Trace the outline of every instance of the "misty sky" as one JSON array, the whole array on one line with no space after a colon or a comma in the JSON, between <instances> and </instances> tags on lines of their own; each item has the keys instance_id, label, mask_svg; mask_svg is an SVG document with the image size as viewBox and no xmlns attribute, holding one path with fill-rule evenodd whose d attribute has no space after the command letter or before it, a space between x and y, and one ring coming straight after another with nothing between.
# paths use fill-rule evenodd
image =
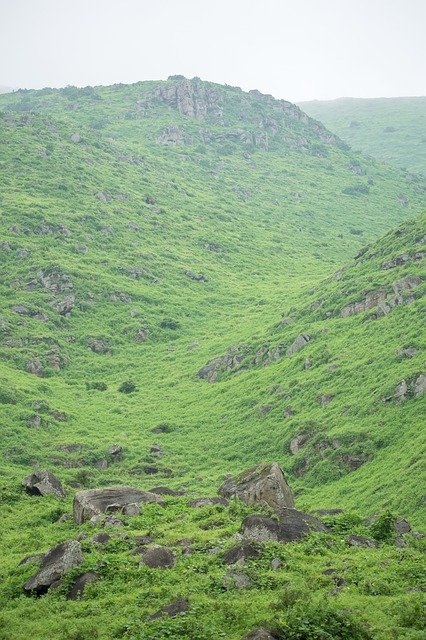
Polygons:
<instances>
[{"instance_id":1,"label":"misty sky","mask_svg":"<svg viewBox=\"0 0 426 640\"><path fill-rule=\"evenodd\" d=\"M58 87L73 84L78 86L133 82L149 79L165 79L168 75L177 74L239 86L246 90L254 88L293 101L334 98L344 96L365 97L426 95L426 0L0 0L0 85L29 88Z\"/></svg>"}]
</instances>

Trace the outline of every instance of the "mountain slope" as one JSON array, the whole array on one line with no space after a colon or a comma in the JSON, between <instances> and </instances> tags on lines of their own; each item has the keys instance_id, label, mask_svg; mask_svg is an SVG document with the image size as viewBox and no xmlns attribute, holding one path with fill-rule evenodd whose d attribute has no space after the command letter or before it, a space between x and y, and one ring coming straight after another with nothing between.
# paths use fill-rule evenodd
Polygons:
<instances>
[{"instance_id":1,"label":"mountain slope","mask_svg":"<svg viewBox=\"0 0 426 640\"><path fill-rule=\"evenodd\" d=\"M383 161L414 172L426 174L426 97L405 97L401 98L388 98L366 99L342 98L337 100L304 102L299 105L306 113L322 122L352 147Z\"/></svg>"},{"instance_id":2,"label":"mountain slope","mask_svg":"<svg viewBox=\"0 0 426 640\"><path fill-rule=\"evenodd\" d=\"M309 600L311 620L350 629L351 637L365 637L367 620L374 638L421 638L416 624L417 596L406 591L418 583L420 555L415 537L408 537L403 551L388 544L369 550L347 548L346 534L378 535L362 518L389 509L421 527L424 523L419 478L424 443L421 428L424 334L421 316L424 287L424 190L411 176L356 153L290 103L228 87L177 78L126 86L20 92L0 97L1 182L0 199L1 228L0 395L2 414L1 465L3 584L1 630L5 638L50 637L149 638L240 638L254 625L274 623L282 630L289 615L296 629L300 603ZM187 499L216 492L226 473L235 473L253 464L275 460L284 468L300 509L341 508L346 511L325 535L315 534L299 545L266 545L263 560L250 566L254 588L223 590L224 562L211 549L227 550L244 517L254 512L238 503L192 510ZM171 497L166 508L148 504L139 517L126 517L105 550L91 543L91 536L104 530L58 518L69 513L75 490L125 484L147 489L159 484L188 491L188 497ZM58 590L38 599L22 596L22 586L36 568L19 561L83 533L84 568L102 577L78 602L64 601L65 590L80 569L73 570ZM130 555L137 534L171 546L179 558L175 570L159 573L139 566L139 557ZM56 473L67 491L66 500L26 495L20 481L36 467ZM192 606L188 615L146 624L147 617L174 597L188 595ZM337 561L350 587L337 594L323 572ZM403 224L348 265L349 258L403 220ZM184 558L178 541L190 538L196 553ZM269 562L277 555L287 564L274 575ZM355 606L356 628L339 611ZM387 563L377 581L374 572L379 563ZM328 605L321 613L316 604L326 597ZM300 334L294 354L286 352Z\"/></svg>"}]
</instances>

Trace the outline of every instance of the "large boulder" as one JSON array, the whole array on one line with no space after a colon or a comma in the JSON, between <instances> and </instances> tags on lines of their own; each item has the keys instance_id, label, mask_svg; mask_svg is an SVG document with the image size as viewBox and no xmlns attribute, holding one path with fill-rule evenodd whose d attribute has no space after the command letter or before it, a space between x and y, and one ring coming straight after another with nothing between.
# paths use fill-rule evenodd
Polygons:
<instances>
[{"instance_id":1,"label":"large boulder","mask_svg":"<svg viewBox=\"0 0 426 640\"><path fill-rule=\"evenodd\" d=\"M59 480L50 472L40 470L24 478L22 482L26 492L31 495L39 495L43 496L48 495L55 495L58 497L65 497L65 492Z\"/></svg>"},{"instance_id":2,"label":"large boulder","mask_svg":"<svg viewBox=\"0 0 426 640\"><path fill-rule=\"evenodd\" d=\"M82 596L85 589L86 584L94 582L99 578L98 574L91 572L86 572L77 577L68 592L66 596L67 600L77 600Z\"/></svg>"},{"instance_id":3,"label":"large boulder","mask_svg":"<svg viewBox=\"0 0 426 640\"><path fill-rule=\"evenodd\" d=\"M74 519L77 524L81 524L85 521L100 514L110 512L118 512L127 513L129 505L140 505L146 503L157 503L162 505L166 504L160 496L133 487L125 486L115 486L101 489L91 489L78 492L74 497L73 510Z\"/></svg>"},{"instance_id":4,"label":"large boulder","mask_svg":"<svg viewBox=\"0 0 426 640\"><path fill-rule=\"evenodd\" d=\"M281 509L278 520L260 515L250 516L245 519L242 526L242 532L245 538L257 542L262 542L271 540L284 543L297 541L308 535L313 531L327 531L325 525L312 515L301 512L295 509Z\"/></svg>"},{"instance_id":5,"label":"large boulder","mask_svg":"<svg viewBox=\"0 0 426 640\"><path fill-rule=\"evenodd\" d=\"M172 551L166 547L158 545L145 549L142 555L141 562L150 568L160 568L164 569L173 567L175 563L175 557Z\"/></svg>"},{"instance_id":6,"label":"large boulder","mask_svg":"<svg viewBox=\"0 0 426 640\"><path fill-rule=\"evenodd\" d=\"M243 542L228 550L224 555L223 558L224 563L229 564L234 564L238 562L244 562L247 560L259 558L261 554L261 550L257 546L252 543L248 542Z\"/></svg>"},{"instance_id":7,"label":"large boulder","mask_svg":"<svg viewBox=\"0 0 426 640\"><path fill-rule=\"evenodd\" d=\"M283 508L294 508L294 502L291 490L285 478L281 469L277 463L259 465L243 472L234 478L230 477L226 481L219 489L219 494L224 498L236 497L240 499L248 505L266 505L277 511Z\"/></svg>"},{"instance_id":8,"label":"large boulder","mask_svg":"<svg viewBox=\"0 0 426 640\"><path fill-rule=\"evenodd\" d=\"M34 592L38 595L43 595L53 585L58 584L63 575L72 568L83 563L83 557L79 541L70 540L62 543L48 551L43 557L41 565L38 573L27 581L24 586L24 590L29 593Z\"/></svg>"},{"instance_id":9,"label":"large boulder","mask_svg":"<svg viewBox=\"0 0 426 640\"><path fill-rule=\"evenodd\" d=\"M299 334L292 344L289 346L286 352L286 356L290 356L297 352L307 344L310 340L310 336L306 334Z\"/></svg>"}]
</instances>

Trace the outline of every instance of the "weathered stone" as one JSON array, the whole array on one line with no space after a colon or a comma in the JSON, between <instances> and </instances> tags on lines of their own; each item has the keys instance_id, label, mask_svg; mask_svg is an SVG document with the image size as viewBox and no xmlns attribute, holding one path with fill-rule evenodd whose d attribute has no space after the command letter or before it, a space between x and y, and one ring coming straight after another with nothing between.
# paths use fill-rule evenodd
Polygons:
<instances>
[{"instance_id":1,"label":"weathered stone","mask_svg":"<svg viewBox=\"0 0 426 640\"><path fill-rule=\"evenodd\" d=\"M196 274L191 271L186 271L185 274L189 279L199 282L203 282L204 283L208 281L206 277L202 274Z\"/></svg>"},{"instance_id":2,"label":"weathered stone","mask_svg":"<svg viewBox=\"0 0 426 640\"><path fill-rule=\"evenodd\" d=\"M354 314L361 313L385 303L386 299L386 291L382 290L378 290L370 292L366 295L365 299L361 301L352 303L342 308L341 313L341 317L347 317Z\"/></svg>"},{"instance_id":3,"label":"weathered stone","mask_svg":"<svg viewBox=\"0 0 426 640\"><path fill-rule=\"evenodd\" d=\"M155 457L160 458L163 456L163 448L158 444L152 444L150 450L151 455Z\"/></svg>"},{"instance_id":4,"label":"weathered stone","mask_svg":"<svg viewBox=\"0 0 426 640\"><path fill-rule=\"evenodd\" d=\"M108 533L104 532L99 532L92 537L92 542L96 544L99 544L103 545L109 542L111 538L111 537Z\"/></svg>"},{"instance_id":5,"label":"weathered stone","mask_svg":"<svg viewBox=\"0 0 426 640\"><path fill-rule=\"evenodd\" d=\"M145 550L142 556L141 563L142 563L151 568L170 568L174 566L175 562L175 557L172 551L164 546L156 545Z\"/></svg>"},{"instance_id":6,"label":"weathered stone","mask_svg":"<svg viewBox=\"0 0 426 640\"><path fill-rule=\"evenodd\" d=\"M397 294L401 291L407 290L410 291L412 290L421 283L421 278L418 276L406 276L406 277L392 284L392 287L395 293Z\"/></svg>"},{"instance_id":7,"label":"weathered stone","mask_svg":"<svg viewBox=\"0 0 426 640\"><path fill-rule=\"evenodd\" d=\"M51 473L47 471L37 471L23 479L22 484L29 495L39 495L43 496L48 495L55 495L58 497L65 497L65 492L59 480Z\"/></svg>"},{"instance_id":8,"label":"weathered stone","mask_svg":"<svg viewBox=\"0 0 426 640\"><path fill-rule=\"evenodd\" d=\"M118 512L122 512L123 508L130 504L135 503L139 505L146 503L155 503L165 505L164 501L157 495L128 486L118 486L99 489L93 489L77 492L74 498L73 509L74 519L77 524L82 524L84 521L89 520L94 516L98 516L103 513L114 511Z\"/></svg>"},{"instance_id":9,"label":"weathered stone","mask_svg":"<svg viewBox=\"0 0 426 640\"><path fill-rule=\"evenodd\" d=\"M404 379L401 383L399 383L395 389L394 395L396 399L401 400L405 399L406 396L408 392L408 387L407 383Z\"/></svg>"},{"instance_id":10,"label":"weathered stone","mask_svg":"<svg viewBox=\"0 0 426 640\"><path fill-rule=\"evenodd\" d=\"M397 355L400 357L412 358L416 356L418 352L417 348L412 347L408 347L406 348L402 348L397 351Z\"/></svg>"},{"instance_id":11,"label":"weathered stone","mask_svg":"<svg viewBox=\"0 0 426 640\"><path fill-rule=\"evenodd\" d=\"M123 447L119 445L113 445L108 449L108 453L114 462L117 462L122 460L123 456Z\"/></svg>"},{"instance_id":12,"label":"weathered stone","mask_svg":"<svg viewBox=\"0 0 426 640\"><path fill-rule=\"evenodd\" d=\"M33 414L27 419L27 423L29 427L35 428L39 428L41 426L42 422L42 418L41 416L37 414Z\"/></svg>"},{"instance_id":13,"label":"weathered stone","mask_svg":"<svg viewBox=\"0 0 426 640\"><path fill-rule=\"evenodd\" d=\"M86 572L77 577L73 583L66 596L67 600L76 600L82 597L84 591L87 584L95 582L100 577L94 572Z\"/></svg>"},{"instance_id":14,"label":"weathered stone","mask_svg":"<svg viewBox=\"0 0 426 640\"><path fill-rule=\"evenodd\" d=\"M269 517L258 515L250 516L245 519L242 526L242 532L245 538L257 542L274 541L278 541L279 537L279 525L277 521Z\"/></svg>"},{"instance_id":15,"label":"weathered stone","mask_svg":"<svg viewBox=\"0 0 426 640\"><path fill-rule=\"evenodd\" d=\"M149 489L149 492L159 495L172 496L181 496L187 493L183 490L175 490L168 487L160 486Z\"/></svg>"},{"instance_id":16,"label":"weathered stone","mask_svg":"<svg viewBox=\"0 0 426 640\"><path fill-rule=\"evenodd\" d=\"M81 564L84 560L79 542L73 540L64 542L51 549L43 556L40 568L37 574L28 580L24 586L25 591L30 592L34 592L38 595L44 594L54 583L59 581L66 572L72 568Z\"/></svg>"},{"instance_id":17,"label":"weathered stone","mask_svg":"<svg viewBox=\"0 0 426 640\"><path fill-rule=\"evenodd\" d=\"M270 631L262 627L262 628L255 629L250 632L246 635L244 640L278 640L278 638L273 635Z\"/></svg>"},{"instance_id":18,"label":"weathered stone","mask_svg":"<svg viewBox=\"0 0 426 640\"><path fill-rule=\"evenodd\" d=\"M406 520L402 518L397 518L394 524L394 528L397 533L399 534L403 534L408 533L411 531L411 527L410 523Z\"/></svg>"},{"instance_id":19,"label":"weathered stone","mask_svg":"<svg viewBox=\"0 0 426 640\"><path fill-rule=\"evenodd\" d=\"M322 395L318 397L318 400L320 404L324 406L325 405L329 404L334 398L334 396L329 394L330 395Z\"/></svg>"},{"instance_id":20,"label":"weathered stone","mask_svg":"<svg viewBox=\"0 0 426 640\"><path fill-rule=\"evenodd\" d=\"M109 352L109 347L108 342L100 338L89 338L87 341L87 345L94 353L101 354L105 354Z\"/></svg>"},{"instance_id":21,"label":"weathered stone","mask_svg":"<svg viewBox=\"0 0 426 640\"><path fill-rule=\"evenodd\" d=\"M228 506L228 499L221 497L209 497L205 498L200 498L192 500L187 505L191 507L198 508L217 505Z\"/></svg>"},{"instance_id":22,"label":"weathered stone","mask_svg":"<svg viewBox=\"0 0 426 640\"><path fill-rule=\"evenodd\" d=\"M177 599L162 607L160 610L148 617L148 621L153 620L166 616L172 618L185 613L189 608L190 604L188 599Z\"/></svg>"},{"instance_id":23,"label":"weathered stone","mask_svg":"<svg viewBox=\"0 0 426 640\"><path fill-rule=\"evenodd\" d=\"M297 352L307 344L310 340L311 339L309 335L305 334L300 334L297 337L287 350L286 352L286 356L290 356Z\"/></svg>"},{"instance_id":24,"label":"weathered stone","mask_svg":"<svg viewBox=\"0 0 426 640\"><path fill-rule=\"evenodd\" d=\"M426 374L422 374L417 377L417 378L414 383L414 395L417 397L423 394L426 390Z\"/></svg>"},{"instance_id":25,"label":"weathered stone","mask_svg":"<svg viewBox=\"0 0 426 640\"><path fill-rule=\"evenodd\" d=\"M294 416L294 411L291 406L287 406L286 408L285 406L284 413L283 411L285 417L290 417Z\"/></svg>"},{"instance_id":26,"label":"weathered stone","mask_svg":"<svg viewBox=\"0 0 426 640\"><path fill-rule=\"evenodd\" d=\"M377 547L378 543L374 540L360 535L351 535L348 540L348 546L363 547Z\"/></svg>"},{"instance_id":27,"label":"weathered stone","mask_svg":"<svg viewBox=\"0 0 426 640\"><path fill-rule=\"evenodd\" d=\"M223 578L222 582L224 589L233 589L231 588L242 589L247 588L251 586L251 582L247 575L241 571L234 568L230 568L227 572Z\"/></svg>"},{"instance_id":28,"label":"weathered stone","mask_svg":"<svg viewBox=\"0 0 426 640\"><path fill-rule=\"evenodd\" d=\"M45 376L45 372L43 367L40 361L28 361L26 367L26 371L39 377L43 377Z\"/></svg>"},{"instance_id":29,"label":"weathered stone","mask_svg":"<svg viewBox=\"0 0 426 640\"><path fill-rule=\"evenodd\" d=\"M282 508L294 506L293 496L281 469L277 463L259 465L243 472L234 478L230 477L226 481L219 489L219 494L226 498L237 497L247 504L261 504L270 506L273 510L278 510Z\"/></svg>"},{"instance_id":30,"label":"weathered stone","mask_svg":"<svg viewBox=\"0 0 426 640\"><path fill-rule=\"evenodd\" d=\"M198 372L198 377L206 380L211 383L216 382L220 373L236 369L238 368L245 356L245 352L239 347L233 347L223 356L218 357L211 360L203 367Z\"/></svg>"},{"instance_id":31,"label":"weathered stone","mask_svg":"<svg viewBox=\"0 0 426 640\"><path fill-rule=\"evenodd\" d=\"M73 134L72 134L70 138L73 143L80 143L81 141L81 137L79 133L77 132Z\"/></svg>"},{"instance_id":32,"label":"weathered stone","mask_svg":"<svg viewBox=\"0 0 426 640\"><path fill-rule=\"evenodd\" d=\"M302 433L297 435L291 440L290 445L290 452L294 455L299 451L302 446L306 443L309 438L309 435L305 433Z\"/></svg>"},{"instance_id":33,"label":"weathered stone","mask_svg":"<svg viewBox=\"0 0 426 640\"><path fill-rule=\"evenodd\" d=\"M282 567L282 562L279 558L275 558L271 561L270 565L271 569L276 570L277 570Z\"/></svg>"},{"instance_id":34,"label":"weathered stone","mask_svg":"<svg viewBox=\"0 0 426 640\"><path fill-rule=\"evenodd\" d=\"M97 460L94 464L95 467L100 470L104 470L108 468L108 461L105 459L99 459L101 460Z\"/></svg>"},{"instance_id":35,"label":"weathered stone","mask_svg":"<svg viewBox=\"0 0 426 640\"><path fill-rule=\"evenodd\" d=\"M55 300L51 303L52 308L56 310L60 315L66 316L70 315L70 314L74 307L75 303L75 296L72 294L70 294L61 299Z\"/></svg>"},{"instance_id":36,"label":"weathered stone","mask_svg":"<svg viewBox=\"0 0 426 640\"><path fill-rule=\"evenodd\" d=\"M223 559L224 563L229 564L234 564L237 562L243 562L250 559L259 558L261 554L261 550L256 546L252 543L247 542L243 542L230 549L224 554Z\"/></svg>"}]
</instances>

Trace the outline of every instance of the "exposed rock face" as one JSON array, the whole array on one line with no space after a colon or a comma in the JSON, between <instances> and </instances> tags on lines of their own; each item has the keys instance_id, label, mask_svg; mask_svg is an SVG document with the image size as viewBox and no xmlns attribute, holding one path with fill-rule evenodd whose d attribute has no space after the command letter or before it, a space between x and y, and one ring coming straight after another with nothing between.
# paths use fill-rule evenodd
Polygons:
<instances>
[{"instance_id":1,"label":"exposed rock face","mask_svg":"<svg viewBox=\"0 0 426 640\"><path fill-rule=\"evenodd\" d=\"M86 572L77 577L74 582L67 594L66 597L69 600L76 600L80 598L83 594L86 584L94 582L99 578L98 574L91 572Z\"/></svg>"},{"instance_id":2,"label":"exposed rock face","mask_svg":"<svg viewBox=\"0 0 426 640\"><path fill-rule=\"evenodd\" d=\"M142 563L151 568L170 568L174 566L175 562L175 557L172 551L165 547L158 545L147 549L143 553L141 563Z\"/></svg>"},{"instance_id":3,"label":"exposed rock face","mask_svg":"<svg viewBox=\"0 0 426 640\"><path fill-rule=\"evenodd\" d=\"M162 617L163 616L167 616L172 618L184 613L189 609L190 604L188 599L177 599L162 607L160 610L148 617L148 620L154 620Z\"/></svg>"},{"instance_id":4,"label":"exposed rock face","mask_svg":"<svg viewBox=\"0 0 426 640\"><path fill-rule=\"evenodd\" d=\"M246 635L244 640L278 640L270 631L262 627L262 628L255 629L250 632Z\"/></svg>"},{"instance_id":5,"label":"exposed rock face","mask_svg":"<svg viewBox=\"0 0 426 640\"><path fill-rule=\"evenodd\" d=\"M118 462L122 460L123 456L123 447L119 445L113 445L108 449L108 453L111 457L114 462Z\"/></svg>"},{"instance_id":6,"label":"exposed rock face","mask_svg":"<svg viewBox=\"0 0 426 640\"><path fill-rule=\"evenodd\" d=\"M122 512L127 507L134 504L139 505L146 503L157 503L163 505L165 504L160 496L128 486L120 486L101 489L91 489L78 492L74 497L73 510L74 519L77 524L81 524L85 521L106 512Z\"/></svg>"},{"instance_id":7,"label":"exposed rock face","mask_svg":"<svg viewBox=\"0 0 426 640\"><path fill-rule=\"evenodd\" d=\"M45 372L43 367L40 361L35 360L37 361L28 361L26 367L26 371L39 377L43 377L45 376Z\"/></svg>"},{"instance_id":8,"label":"exposed rock face","mask_svg":"<svg viewBox=\"0 0 426 640\"><path fill-rule=\"evenodd\" d=\"M198 508L208 506L219 505L228 506L228 500L222 497L209 497L207 498L202 498L194 499L187 504L191 507Z\"/></svg>"},{"instance_id":9,"label":"exposed rock face","mask_svg":"<svg viewBox=\"0 0 426 640\"><path fill-rule=\"evenodd\" d=\"M202 274L195 274L194 272L190 271L186 271L185 274L188 278L194 281L198 282L202 282L204 283L208 281L206 276L205 276Z\"/></svg>"},{"instance_id":10,"label":"exposed rock face","mask_svg":"<svg viewBox=\"0 0 426 640\"><path fill-rule=\"evenodd\" d=\"M196 78L189 80L185 78L171 78L172 82L162 85L155 90L154 96L166 104L177 110L184 115L198 119L202 119L208 115L220 118L223 113L223 102L222 97L215 87L201 81Z\"/></svg>"},{"instance_id":11,"label":"exposed rock face","mask_svg":"<svg viewBox=\"0 0 426 640\"><path fill-rule=\"evenodd\" d=\"M75 303L75 296L72 294L70 294L61 299L55 300L51 303L53 308L61 315L65 316L69 316L74 307Z\"/></svg>"},{"instance_id":12,"label":"exposed rock face","mask_svg":"<svg viewBox=\"0 0 426 640\"><path fill-rule=\"evenodd\" d=\"M418 376L419 377L415 380L414 387L414 393L416 397L417 397L423 394L426 390L426 375L422 374Z\"/></svg>"},{"instance_id":13,"label":"exposed rock face","mask_svg":"<svg viewBox=\"0 0 426 640\"><path fill-rule=\"evenodd\" d=\"M378 306L385 303L386 299L386 291L381 290L371 292L366 295L365 299L359 302L352 303L342 308L341 313L341 317L346 317L369 310Z\"/></svg>"},{"instance_id":14,"label":"exposed rock face","mask_svg":"<svg viewBox=\"0 0 426 640\"><path fill-rule=\"evenodd\" d=\"M247 504L260 504L267 505L276 510L294 507L293 496L281 469L277 463L258 465L244 472L234 478L230 478L219 488L219 494L225 498L236 497L240 499Z\"/></svg>"},{"instance_id":15,"label":"exposed rock face","mask_svg":"<svg viewBox=\"0 0 426 640\"><path fill-rule=\"evenodd\" d=\"M217 381L219 373L235 369L239 366L245 355L244 351L239 347L233 347L223 356L218 357L210 361L202 368L198 372L198 377L206 380L211 383Z\"/></svg>"},{"instance_id":16,"label":"exposed rock face","mask_svg":"<svg viewBox=\"0 0 426 640\"><path fill-rule=\"evenodd\" d=\"M417 355L418 351L416 348L412 347L407 347L409 348L402 348L397 351L397 355L400 357L411 358L415 357Z\"/></svg>"},{"instance_id":17,"label":"exposed rock face","mask_svg":"<svg viewBox=\"0 0 426 640\"><path fill-rule=\"evenodd\" d=\"M412 290L421 283L421 278L418 276L407 276L400 280L393 283L392 287L395 293L397 294L402 291L406 290L410 291Z\"/></svg>"},{"instance_id":18,"label":"exposed rock face","mask_svg":"<svg viewBox=\"0 0 426 640\"><path fill-rule=\"evenodd\" d=\"M47 471L38 471L26 477L22 482L22 483L27 493L31 495L39 495L43 496L48 495L55 495L58 497L65 497L65 492L59 480L51 473Z\"/></svg>"},{"instance_id":19,"label":"exposed rock face","mask_svg":"<svg viewBox=\"0 0 426 640\"><path fill-rule=\"evenodd\" d=\"M267 366L275 362L279 361L281 355L281 351L279 346L273 347L269 347L266 345L264 345L258 349L253 359L253 364L257 365L261 364Z\"/></svg>"},{"instance_id":20,"label":"exposed rock face","mask_svg":"<svg viewBox=\"0 0 426 640\"><path fill-rule=\"evenodd\" d=\"M288 349L287 348L286 354L287 356L291 356L305 346L310 340L311 339L309 335L305 334L300 334L294 341Z\"/></svg>"},{"instance_id":21,"label":"exposed rock face","mask_svg":"<svg viewBox=\"0 0 426 640\"><path fill-rule=\"evenodd\" d=\"M47 269L39 271L37 274L38 279L44 288L48 289L52 294L56 295L66 291L72 290L73 286L70 277L66 274L62 272L60 268L56 266L53 266Z\"/></svg>"},{"instance_id":22,"label":"exposed rock face","mask_svg":"<svg viewBox=\"0 0 426 640\"><path fill-rule=\"evenodd\" d=\"M426 375L422 373L410 381L402 380L396 387L392 395L387 396L381 399L385 402L395 400L400 402L406 400L411 396L420 397L426 390Z\"/></svg>"},{"instance_id":23,"label":"exposed rock face","mask_svg":"<svg viewBox=\"0 0 426 640\"><path fill-rule=\"evenodd\" d=\"M259 558L261 554L261 550L256 546L252 543L247 542L243 542L237 545L226 552L223 557L223 561L227 564L234 564L237 562L243 562L247 560L255 558Z\"/></svg>"},{"instance_id":24,"label":"exposed rock face","mask_svg":"<svg viewBox=\"0 0 426 640\"><path fill-rule=\"evenodd\" d=\"M73 540L64 542L49 550L43 557L40 569L37 574L28 580L24 586L25 591L30 592L36 592L37 595L42 595L53 585L58 582L67 571L76 566L82 564L83 560L80 543Z\"/></svg>"},{"instance_id":25,"label":"exposed rock face","mask_svg":"<svg viewBox=\"0 0 426 640\"><path fill-rule=\"evenodd\" d=\"M408 262L413 261L417 261L423 259L424 255L424 252L417 252L413 254L403 254L396 257L388 261L382 262L381 268L386 270L389 269L401 266Z\"/></svg>"}]
</instances>

